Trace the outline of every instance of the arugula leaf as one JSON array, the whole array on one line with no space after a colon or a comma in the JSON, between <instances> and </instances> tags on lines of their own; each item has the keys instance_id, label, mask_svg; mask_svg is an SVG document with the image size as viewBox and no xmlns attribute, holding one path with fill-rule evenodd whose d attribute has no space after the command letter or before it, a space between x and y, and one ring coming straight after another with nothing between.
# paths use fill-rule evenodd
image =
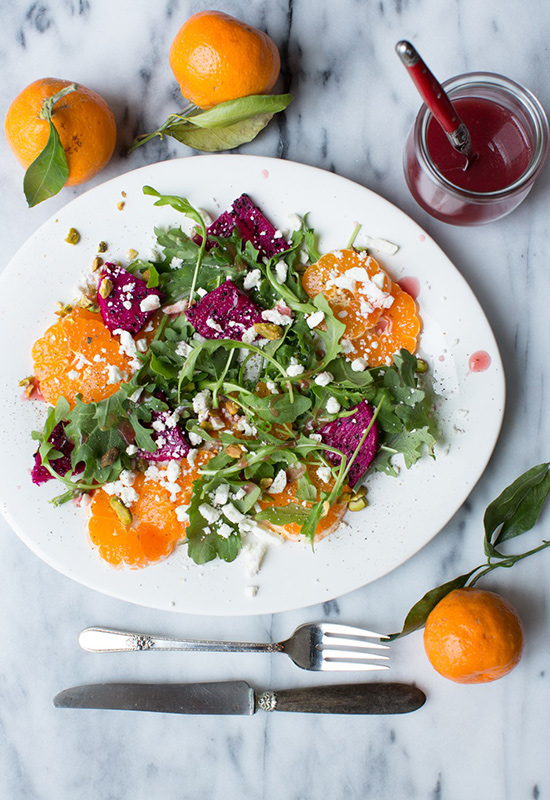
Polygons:
<instances>
[{"instance_id":1,"label":"arugula leaf","mask_svg":"<svg viewBox=\"0 0 550 800\"><path fill-rule=\"evenodd\" d=\"M199 508L202 503L208 502L208 496L221 482L202 478L193 483L193 494L188 510L189 523L186 531L189 557L198 564L204 564L218 557L229 562L234 560L240 551L241 539L238 527L224 518L213 524L208 525L200 513ZM216 531L222 522L229 526L234 531L227 537L220 536Z\"/></svg>"},{"instance_id":2,"label":"arugula leaf","mask_svg":"<svg viewBox=\"0 0 550 800\"><path fill-rule=\"evenodd\" d=\"M272 507L267 508L255 514L256 521L267 521L275 525L285 525L291 523L295 523L301 525L306 521L310 513L310 509L295 503L290 503L285 506Z\"/></svg>"}]
</instances>

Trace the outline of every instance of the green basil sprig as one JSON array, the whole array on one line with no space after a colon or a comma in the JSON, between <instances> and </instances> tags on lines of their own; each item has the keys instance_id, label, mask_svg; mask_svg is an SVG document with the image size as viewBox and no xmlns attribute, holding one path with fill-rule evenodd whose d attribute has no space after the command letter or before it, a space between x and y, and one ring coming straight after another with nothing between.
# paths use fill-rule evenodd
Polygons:
<instances>
[{"instance_id":1,"label":"green basil sprig","mask_svg":"<svg viewBox=\"0 0 550 800\"><path fill-rule=\"evenodd\" d=\"M156 137L169 136L194 149L209 152L218 152L233 149L254 139L257 135L270 121L274 114L284 110L294 98L289 94L282 95L254 95L235 99L219 104L208 110L204 111L192 104L181 112L169 115L168 119L155 131L137 137L130 148L129 153Z\"/></svg>"},{"instance_id":2,"label":"green basil sprig","mask_svg":"<svg viewBox=\"0 0 550 800\"><path fill-rule=\"evenodd\" d=\"M77 90L78 85L73 83L43 101L39 117L49 123L49 135L46 145L42 151L27 169L24 178L23 187L28 206L32 207L58 193L67 181L69 174L69 169L65 152L58 133L52 119L55 104L65 96Z\"/></svg>"},{"instance_id":3,"label":"green basil sprig","mask_svg":"<svg viewBox=\"0 0 550 800\"><path fill-rule=\"evenodd\" d=\"M431 611L445 596L455 589L473 585L482 577L494 569L501 567L511 568L516 562L550 546L550 541L544 540L541 545L519 554L512 555L503 553L498 547L505 541L518 536L533 528L539 517L545 500L550 490L550 463L546 462L533 467L519 477L509 486L488 506L484 515L484 549L487 561L469 572L427 592L411 609L407 615L401 632L389 635L391 640L401 637L423 627Z\"/></svg>"}]
</instances>

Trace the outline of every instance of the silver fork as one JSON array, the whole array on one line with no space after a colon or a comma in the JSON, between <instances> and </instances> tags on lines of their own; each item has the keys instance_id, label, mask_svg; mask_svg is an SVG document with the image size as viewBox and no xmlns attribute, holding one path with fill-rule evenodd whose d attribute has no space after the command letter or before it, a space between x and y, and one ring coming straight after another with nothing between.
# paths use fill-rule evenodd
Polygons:
<instances>
[{"instance_id":1,"label":"silver fork","mask_svg":"<svg viewBox=\"0 0 550 800\"><path fill-rule=\"evenodd\" d=\"M79 637L79 643L83 649L92 652L114 652L156 650L166 650L222 652L244 652L285 653L302 669L317 671L364 671L388 669L389 665L380 662L388 660L388 656L372 651L387 650L389 646L369 639L381 640L389 637L368 630L339 624L324 623L314 624L300 625L288 639L274 643L259 643L178 639L99 628L88 628L82 631Z\"/></svg>"}]
</instances>

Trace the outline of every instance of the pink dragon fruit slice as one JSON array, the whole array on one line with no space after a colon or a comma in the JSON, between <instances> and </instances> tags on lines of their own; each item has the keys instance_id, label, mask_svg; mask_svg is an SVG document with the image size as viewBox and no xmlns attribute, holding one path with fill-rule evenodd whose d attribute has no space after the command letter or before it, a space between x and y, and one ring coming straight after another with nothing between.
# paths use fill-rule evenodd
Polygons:
<instances>
[{"instance_id":1,"label":"pink dragon fruit slice","mask_svg":"<svg viewBox=\"0 0 550 800\"><path fill-rule=\"evenodd\" d=\"M322 426L317 432L322 436L322 440L325 444L340 449L350 460L373 416L374 410L365 399L355 406L355 413L345 417L336 419ZM366 471L374 459L378 449L379 431L378 424L375 420L348 474L347 483L353 487ZM327 451L325 455L328 460L337 465L341 463L341 456Z\"/></svg>"},{"instance_id":2,"label":"pink dragon fruit slice","mask_svg":"<svg viewBox=\"0 0 550 800\"><path fill-rule=\"evenodd\" d=\"M54 445L55 449L63 455L51 462L53 467L62 477L72 468L71 459L71 454L74 447L73 443L67 437L65 431L65 423L59 422L54 428L47 441ZM36 485L41 485L46 482L53 479L53 477L43 464L39 451L34 454L34 465L31 474L32 483ZM84 465L80 464L75 467L75 475L83 471Z\"/></svg>"},{"instance_id":3,"label":"pink dragon fruit slice","mask_svg":"<svg viewBox=\"0 0 550 800\"><path fill-rule=\"evenodd\" d=\"M135 457L144 459L148 461L161 461L178 460L186 456L190 449L190 445L184 432L174 419L173 413L169 411L163 411L159 412L153 412L152 418L153 426L152 437L157 446L157 450L153 452L140 449L135 453Z\"/></svg>"},{"instance_id":4,"label":"pink dragon fruit slice","mask_svg":"<svg viewBox=\"0 0 550 800\"><path fill-rule=\"evenodd\" d=\"M207 294L197 303L188 308L185 314L197 332L206 339L232 339L242 341L245 333L255 324L263 321L261 310L232 280L228 280L215 290Z\"/></svg>"},{"instance_id":5,"label":"pink dragon fruit slice","mask_svg":"<svg viewBox=\"0 0 550 800\"><path fill-rule=\"evenodd\" d=\"M111 263L106 263L103 268L98 286L97 299L104 323L111 332L121 329L132 334L138 333L152 317L156 309L160 307L162 296L159 290L147 288L146 282L119 266ZM102 287L107 279L111 282L112 288L107 297L102 297Z\"/></svg>"},{"instance_id":6,"label":"pink dragon fruit slice","mask_svg":"<svg viewBox=\"0 0 550 800\"><path fill-rule=\"evenodd\" d=\"M220 215L207 229L207 248L209 249L216 243L208 239L209 235L228 238L232 233L236 224L241 235L245 241L250 241L259 252L260 256L271 257L275 254L289 249L290 245L277 231L257 206L253 203L248 195L244 193L234 201L229 210ZM200 244L201 236L196 236L195 241Z\"/></svg>"}]
</instances>

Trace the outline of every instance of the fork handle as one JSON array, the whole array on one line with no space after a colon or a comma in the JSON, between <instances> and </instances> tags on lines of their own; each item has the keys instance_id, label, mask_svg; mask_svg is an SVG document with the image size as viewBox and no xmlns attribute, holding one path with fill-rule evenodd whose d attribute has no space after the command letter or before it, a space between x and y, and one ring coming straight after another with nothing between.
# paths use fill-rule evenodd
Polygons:
<instances>
[{"instance_id":1,"label":"fork handle","mask_svg":"<svg viewBox=\"0 0 550 800\"><path fill-rule=\"evenodd\" d=\"M90 652L121 652L151 650L226 652L265 652L270 653L282 651L282 646L277 643L259 643L199 640L179 639L100 628L84 629L79 636L79 643L82 648Z\"/></svg>"}]
</instances>

